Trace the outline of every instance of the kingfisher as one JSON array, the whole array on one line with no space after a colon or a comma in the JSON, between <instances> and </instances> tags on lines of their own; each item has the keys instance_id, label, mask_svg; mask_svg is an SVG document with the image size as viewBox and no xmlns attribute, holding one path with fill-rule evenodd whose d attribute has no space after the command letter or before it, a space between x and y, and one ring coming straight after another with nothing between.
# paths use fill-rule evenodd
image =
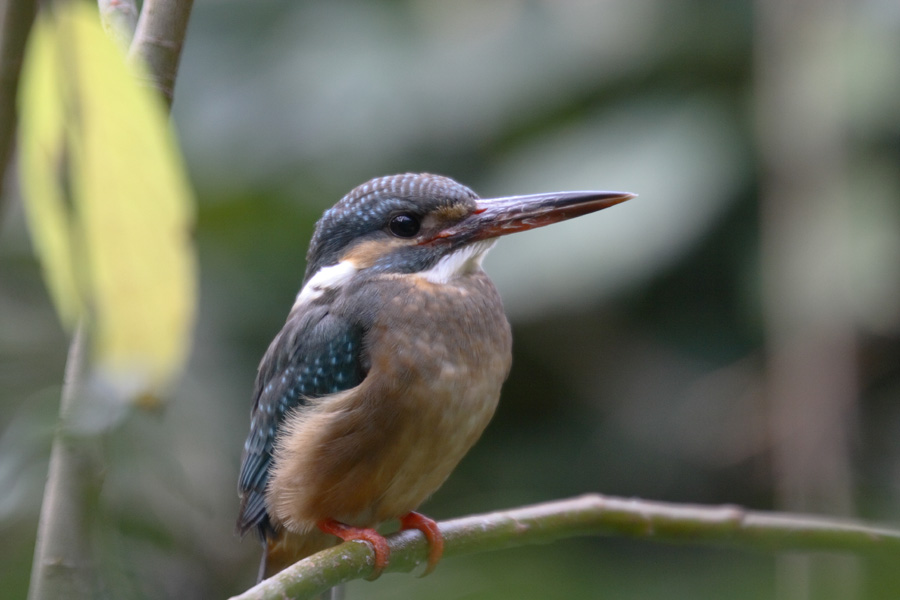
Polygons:
<instances>
[{"instance_id":1,"label":"kingfisher","mask_svg":"<svg viewBox=\"0 0 900 600\"><path fill-rule=\"evenodd\" d=\"M634 197L630 193L601 191L563 192L484 199L450 178L431 174L403 174L372 179L353 190L320 217L310 243L302 286L280 332L276 335L260 363L254 387L249 435L244 446L238 486L241 505L236 530L242 535L255 530L264 548L259 579L268 577L300 559L345 539L369 542L374 550L373 580L390 562L388 542L374 527L398 519L401 529L420 529L430 544L426 574L434 568L443 553L443 539L435 522L415 510L436 491L483 432L493 414L511 365L511 332L499 294L482 267L484 257L500 236L535 228L604 209Z\"/></svg>"}]
</instances>

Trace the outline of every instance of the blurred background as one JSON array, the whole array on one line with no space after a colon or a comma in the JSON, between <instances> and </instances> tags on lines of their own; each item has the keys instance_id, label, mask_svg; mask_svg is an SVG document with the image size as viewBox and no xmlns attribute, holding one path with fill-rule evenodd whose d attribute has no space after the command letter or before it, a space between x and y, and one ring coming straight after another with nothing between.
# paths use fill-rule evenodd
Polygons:
<instances>
[{"instance_id":1,"label":"blurred background","mask_svg":"<svg viewBox=\"0 0 900 600\"><path fill-rule=\"evenodd\" d=\"M96 551L112 598L222 598L250 587L259 561L256 542L234 538L237 474L256 366L299 290L308 240L319 215L351 188L376 175L423 170L451 176L485 196L581 189L627 190L641 196L612 210L502 240L484 264L500 289L514 328L514 365L497 414L481 441L422 511L441 519L593 492L680 502L741 504L749 507L851 516L900 525L900 62L900 5L895 0L815 1L584 0L459 2L392 0L343 2L196 0L176 88L173 115L199 201L197 228L201 302L191 365L166 408L136 415L105 440L107 462ZM900 595L897 563L810 560L729 549L674 546L599 537L448 560L424 581L400 574L350 586L351 598L895 598ZM68 341L48 300L11 181L0 219L0 596L25 597Z\"/></svg>"}]
</instances>

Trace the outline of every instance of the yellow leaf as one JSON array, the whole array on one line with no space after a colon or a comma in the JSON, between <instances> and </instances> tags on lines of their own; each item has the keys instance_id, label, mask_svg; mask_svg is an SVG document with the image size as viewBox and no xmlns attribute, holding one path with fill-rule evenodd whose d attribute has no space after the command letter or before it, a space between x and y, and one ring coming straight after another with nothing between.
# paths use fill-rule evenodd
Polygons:
<instances>
[{"instance_id":1,"label":"yellow leaf","mask_svg":"<svg viewBox=\"0 0 900 600\"><path fill-rule=\"evenodd\" d=\"M76 249L73 237L73 219L63 186L66 164L65 131L60 86L61 76L56 59L58 53L53 35L43 18L33 28L21 79L19 141L21 184L32 239L41 261L46 282L60 318L67 327L72 328L83 310L82 295L76 282L75 255Z\"/></svg>"},{"instance_id":2,"label":"yellow leaf","mask_svg":"<svg viewBox=\"0 0 900 600\"><path fill-rule=\"evenodd\" d=\"M158 391L175 376L186 360L194 313L196 268L190 230L193 219L193 199L162 101L149 89L138 84L141 77L102 30L95 10L80 2L58 4L51 14L40 14L27 54L26 79L35 83L24 87L20 102L23 122L35 121L22 129L23 148L35 130L58 144L55 152L30 153L23 167L30 226L52 290L63 322L71 322L67 306L86 307L80 315L88 321L97 375L121 395L132 399ZM62 155L67 177L47 159L47 155ZM68 251L69 264L51 253ZM76 281L74 285L54 284L54 278ZM74 288L80 301L67 301ZM71 210L65 210L67 194L71 200ZM57 269L68 273L51 275ZM61 240L54 246L48 239Z\"/></svg>"}]
</instances>

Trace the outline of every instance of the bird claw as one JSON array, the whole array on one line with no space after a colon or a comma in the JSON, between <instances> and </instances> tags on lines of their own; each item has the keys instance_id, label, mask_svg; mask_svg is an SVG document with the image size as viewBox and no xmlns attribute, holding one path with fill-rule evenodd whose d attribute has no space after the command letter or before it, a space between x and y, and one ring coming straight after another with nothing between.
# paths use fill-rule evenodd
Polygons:
<instances>
[{"instance_id":1,"label":"bird claw","mask_svg":"<svg viewBox=\"0 0 900 600\"><path fill-rule=\"evenodd\" d=\"M363 528L350 526L333 519L327 519L317 524L318 528L325 533L337 536L345 541L362 541L367 542L373 547L374 555L374 564L373 571L366 579L371 581L377 579L388 565L390 560L390 549L385 537L372 528ZM443 535L435 521L417 512L410 512L400 518L401 530L416 529L422 532L429 545L429 551L427 565L420 577L424 577L433 571L443 555L444 545Z\"/></svg>"},{"instance_id":2,"label":"bird claw","mask_svg":"<svg viewBox=\"0 0 900 600\"><path fill-rule=\"evenodd\" d=\"M366 579L371 581L378 578L389 563L390 557L390 549L385 538L374 529L353 527L332 519L327 519L316 524L320 530L328 534L334 535L345 541L362 541L367 542L372 546L374 554L374 566L371 574Z\"/></svg>"},{"instance_id":3,"label":"bird claw","mask_svg":"<svg viewBox=\"0 0 900 600\"><path fill-rule=\"evenodd\" d=\"M428 560L426 568L419 577L423 577L429 574L433 571L443 555L444 545L443 535L435 521L417 512L410 512L400 518L401 530L412 529L417 529L423 533L429 545L429 551Z\"/></svg>"}]
</instances>

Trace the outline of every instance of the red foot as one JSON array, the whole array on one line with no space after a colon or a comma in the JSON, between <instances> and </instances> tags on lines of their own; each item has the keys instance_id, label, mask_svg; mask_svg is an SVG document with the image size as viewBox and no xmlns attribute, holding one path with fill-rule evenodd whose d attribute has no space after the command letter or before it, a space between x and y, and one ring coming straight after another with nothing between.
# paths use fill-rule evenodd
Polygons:
<instances>
[{"instance_id":1,"label":"red foot","mask_svg":"<svg viewBox=\"0 0 900 600\"><path fill-rule=\"evenodd\" d=\"M367 542L372 545L374 552L374 568L372 574L366 579L371 580L377 579L389 562L390 556L390 550L385 538L374 529L353 527L332 519L328 519L317 523L318 528L325 533L337 536L345 541L359 540Z\"/></svg>"},{"instance_id":2,"label":"red foot","mask_svg":"<svg viewBox=\"0 0 900 600\"><path fill-rule=\"evenodd\" d=\"M410 512L400 518L401 530L412 529L419 529L424 535L429 544L429 551L427 567L421 576L423 577L432 572L442 557L444 546L444 542L443 537L435 521L417 512Z\"/></svg>"}]
</instances>

